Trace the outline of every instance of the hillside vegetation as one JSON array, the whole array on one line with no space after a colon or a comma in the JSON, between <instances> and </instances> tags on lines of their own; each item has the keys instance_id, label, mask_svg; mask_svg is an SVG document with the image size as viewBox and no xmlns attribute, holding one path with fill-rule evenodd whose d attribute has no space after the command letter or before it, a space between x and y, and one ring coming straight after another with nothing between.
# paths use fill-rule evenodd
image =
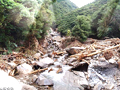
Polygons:
<instances>
[{"instance_id":1,"label":"hillside vegetation","mask_svg":"<svg viewBox=\"0 0 120 90\"><path fill-rule=\"evenodd\" d=\"M78 8L76 5L69 0L57 0L53 5L53 10L56 20L58 20L62 18L63 16L77 8Z\"/></svg>"},{"instance_id":2,"label":"hillside vegetation","mask_svg":"<svg viewBox=\"0 0 120 90\"><path fill-rule=\"evenodd\" d=\"M10 50L14 49L16 47L20 46L24 46L31 49L32 48L37 50L39 47L40 42L41 44L41 40L44 40L50 27L51 27L56 30L58 30L61 34L61 36L69 36L77 38L78 40L82 42L86 40L89 37L100 39L102 39L107 36L108 37L120 37L120 13L119 15L120 9L120 4L119 0L96 0L92 3L88 4L81 8L79 8L73 3L69 0L18 0L0 0L0 47L3 47Z\"/></svg>"},{"instance_id":3,"label":"hillside vegetation","mask_svg":"<svg viewBox=\"0 0 120 90\"><path fill-rule=\"evenodd\" d=\"M91 27L91 31L93 32L89 33L88 37L98 38L102 38L106 36L113 37L120 37L119 34L120 34L119 27L119 15L120 5L118 4L119 0L96 0L96 1L85 6L81 8L79 8L65 15L58 21L57 20L58 31L60 31L62 35L66 35L67 34L67 30L71 30L72 32L72 28L75 26L77 17L78 16L84 15L91 19L91 23L90 21ZM102 22L103 18L105 20L105 18L107 18L110 20L106 23L109 25L103 28L101 26L102 30L97 30L100 29L100 26L104 21ZM100 20L101 20L101 24L100 25ZM106 17L109 16L111 17ZM106 27L106 31L105 29Z\"/></svg>"}]
</instances>

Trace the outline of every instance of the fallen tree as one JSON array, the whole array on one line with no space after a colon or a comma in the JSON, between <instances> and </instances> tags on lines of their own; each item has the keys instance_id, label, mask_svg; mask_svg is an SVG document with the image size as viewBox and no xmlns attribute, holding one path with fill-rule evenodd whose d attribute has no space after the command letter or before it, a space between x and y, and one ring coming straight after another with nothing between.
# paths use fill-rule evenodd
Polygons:
<instances>
[{"instance_id":1,"label":"fallen tree","mask_svg":"<svg viewBox=\"0 0 120 90\"><path fill-rule=\"evenodd\" d=\"M112 49L117 48L120 46L120 44L118 44L118 45L107 48L103 50L98 50L95 52L88 54L81 53L81 52L77 54L73 55L69 56L71 57L74 57L78 59L80 61L86 57L90 57L97 54L107 51Z\"/></svg>"}]
</instances>

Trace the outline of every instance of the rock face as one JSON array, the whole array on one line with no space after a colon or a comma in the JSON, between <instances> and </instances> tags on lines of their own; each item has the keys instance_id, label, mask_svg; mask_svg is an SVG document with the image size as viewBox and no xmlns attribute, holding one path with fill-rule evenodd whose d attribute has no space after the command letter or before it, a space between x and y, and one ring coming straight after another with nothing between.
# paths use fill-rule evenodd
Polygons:
<instances>
[{"instance_id":1,"label":"rock face","mask_svg":"<svg viewBox=\"0 0 120 90\"><path fill-rule=\"evenodd\" d=\"M45 58L39 60L41 61L36 62L39 66L44 68L54 64L54 62L51 58L47 57Z\"/></svg>"},{"instance_id":2,"label":"rock face","mask_svg":"<svg viewBox=\"0 0 120 90\"><path fill-rule=\"evenodd\" d=\"M49 86L53 85L53 81L44 77L43 75L40 75L37 80L36 83L39 85L49 85L47 86L51 85Z\"/></svg>"}]
</instances>

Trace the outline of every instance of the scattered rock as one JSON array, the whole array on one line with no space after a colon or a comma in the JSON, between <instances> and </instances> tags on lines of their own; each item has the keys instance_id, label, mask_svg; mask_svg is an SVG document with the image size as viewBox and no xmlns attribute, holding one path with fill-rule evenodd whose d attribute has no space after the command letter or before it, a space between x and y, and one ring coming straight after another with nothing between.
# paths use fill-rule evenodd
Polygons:
<instances>
[{"instance_id":1,"label":"scattered rock","mask_svg":"<svg viewBox=\"0 0 120 90\"><path fill-rule=\"evenodd\" d=\"M37 80L36 83L39 85L49 85L49 86L53 85L53 81L44 77L43 75L40 75Z\"/></svg>"},{"instance_id":2,"label":"scattered rock","mask_svg":"<svg viewBox=\"0 0 120 90\"><path fill-rule=\"evenodd\" d=\"M81 43L74 38L69 37L65 37L61 38L60 36L61 35L56 32L52 30L45 39L46 40L41 41L42 46L43 45L44 49L40 46L39 48L39 45L38 40L36 46L40 49L35 51L34 54L36 51L40 52L32 56L27 54L19 53L14 53L7 55L1 55L0 60L0 69L7 71L10 75L16 77L14 78L9 76L0 70L0 80L1 80L0 84L0 88L6 87L13 87L14 90L44 90L49 89L51 90L48 85L56 90L119 90L120 86L120 60L119 62L120 56L120 51L119 47L120 39L115 39L97 40L89 38L84 44ZM35 83L36 83L35 87L30 86ZM42 75L37 76L39 72ZM21 82L19 82L15 79L19 79ZM34 70L36 71L32 71L32 69ZM26 84L30 84L30 85L26 85ZM44 89L41 87L45 87ZM46 49L47 51L43 50ZM44 53L47 52L46 54ZM75 55L72 54L77 54ZM73 55L71 56L68 55ZM71 57L73 56L74 58ZM37 61L34 60L39 60ZM40 87L39 89L37 88Z\"/></svg>"}]
</instances>

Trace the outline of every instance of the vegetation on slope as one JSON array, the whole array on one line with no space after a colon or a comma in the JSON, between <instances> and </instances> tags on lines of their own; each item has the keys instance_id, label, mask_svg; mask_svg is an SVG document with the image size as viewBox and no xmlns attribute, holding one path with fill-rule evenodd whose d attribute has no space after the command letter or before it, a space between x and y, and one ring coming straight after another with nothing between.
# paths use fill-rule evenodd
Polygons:
<instances>
[{"instance_id":1,"label":"vegetation on slope","mask_svg":"<svg viewBox=\"0 0 120 90\"><path fill-rule=\"evenodd\" d=\"M16 46L17 43L19 45L21 41L25 40L25 38L29 38L27 37L31 36L29 39L33 37L38 38L44 37L45 34L46 36L46 29L47 31L49 27L50 29L50 25L52 21L51 16L52 16L52 12L49 10L49 6L50 6L52 2L49 0L31 0L0 0L0 32L1 30L0 37L0 45L7 48L14 44ZM53 2L56 0L52 0Z\"/></svg>"},{"instance_id":2,"label":"vegetation on slope","mask_svg":"<svg viewBox=\"0 0 120 90\"><path fill-rule=\"evenodd\" d=\"M53 5L53 10L56 20L58 20L62 18L63 16L77 8L78 8L76 5L69 0L57 0Z\"/></svg>"},{"instance_id":3,"label":"vegetation on slope","mask_svg":"<svg viewBox=\"0 0 120 90\"><path fill-rule=\"evenodd\" d=\"M59 31L60 31L62 35L66 35L67 34L67 30L72 30L72 29L75 25L76 21L75 21L77 16L81 15L85 15L86 16L91 17L91 22L92 20L91 26L91 30L92 32L90 36L98 38L103 38L105 36L113 36L115 37L119 35L115 34L116 31L120 33L119 31L117 31L119 30L114 23L118 23L120 22L116 22L115 18L117 17L119 13L115 11L117 10L118 12L118 10L119 5L118 4L119 0L96 0L96 1L81 8L75 10L69 13L62 17L62 19L57 22L58 30ZM115 33L111 35L110 35L113 31ZM106 26L102 23L105 23L106 21ZM114 17L114 21L113 19ZM116 30L114 29L118 29ZM117 6L117 9L116 8Z\"/></svg>"}]
</instances>

